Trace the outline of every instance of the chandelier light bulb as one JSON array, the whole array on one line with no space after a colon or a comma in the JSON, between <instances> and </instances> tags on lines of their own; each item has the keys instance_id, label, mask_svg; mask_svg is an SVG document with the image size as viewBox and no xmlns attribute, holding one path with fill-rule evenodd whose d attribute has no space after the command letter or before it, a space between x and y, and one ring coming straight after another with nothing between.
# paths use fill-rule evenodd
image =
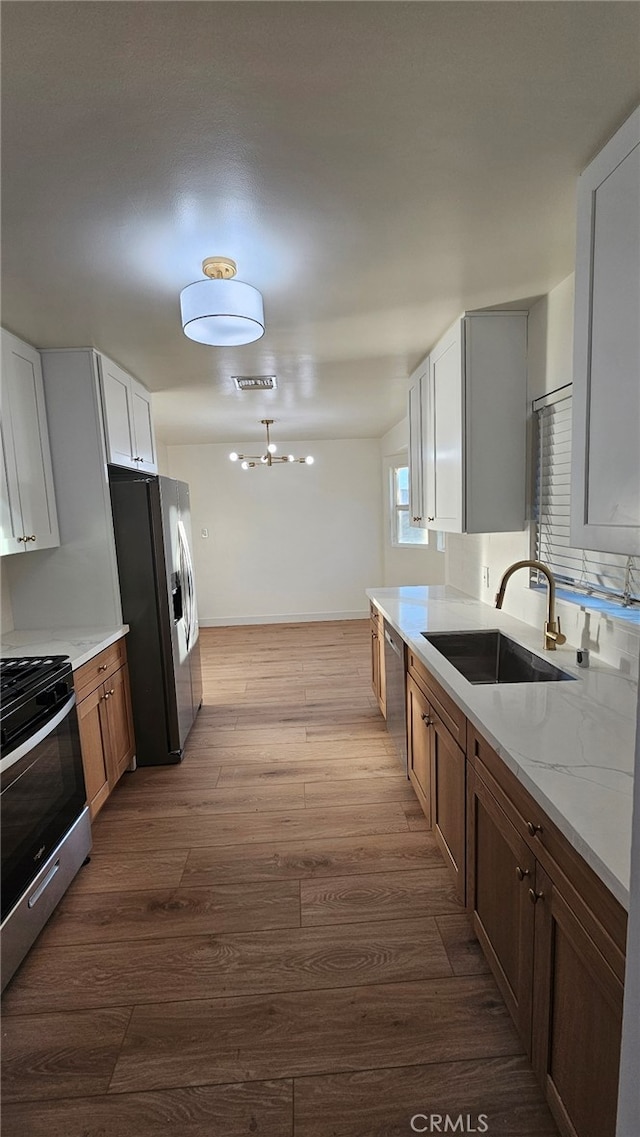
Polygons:
<instances>
[{"instance_id":1,"label":"chandelier light bulb","mask_svg":"<svg viewBox=\"0 0 640 1137\"><path fill-rule=\"evenodd\" d=\"M265 465L269 467L283 463L300 463L310 465L315 461L311 454L306 457L296 457L292 454L277 455L277 446L271 442L269 429L274 420L270 419L262 419L261 422L266 431L266 451L260 455L249 455L239 454L234 451L229 454L230 461L240 461L242 469L254 468L258 465Z\"/></svg>"}]
</instances>

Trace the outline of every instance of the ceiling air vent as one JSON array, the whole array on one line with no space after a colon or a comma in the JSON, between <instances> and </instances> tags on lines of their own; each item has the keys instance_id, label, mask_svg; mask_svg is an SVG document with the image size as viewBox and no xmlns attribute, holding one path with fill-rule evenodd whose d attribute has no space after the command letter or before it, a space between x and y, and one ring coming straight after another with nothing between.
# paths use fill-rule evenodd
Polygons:
<instances>
[{"instance_id":1,"label":"ceiling air vent","mask_svg":"<svg viewBox=\"0 0 640 1137\"><path fill-rule=\"evenodd\" d=\"M233 376L233 381L236 387L239 391L261 390L275 390L277 385L276 376L272 375L255 375L251 376Z\"/></svg>"}]
</instances>

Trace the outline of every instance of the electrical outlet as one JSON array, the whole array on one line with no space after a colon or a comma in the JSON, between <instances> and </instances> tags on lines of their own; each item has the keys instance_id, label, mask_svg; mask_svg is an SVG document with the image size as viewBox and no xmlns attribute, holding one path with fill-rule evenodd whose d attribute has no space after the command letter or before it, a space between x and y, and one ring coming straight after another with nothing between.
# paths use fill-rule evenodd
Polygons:
<instances>
[{"instance_id":1,"label":"electrical outlet","mask_svg":"<svg viewBox=\"0 0 640 1137\"><path fill-rule=\"evenodd\" d=\"M201 537L204 538L208 538L209 534L208 528L202 528L201 531Z\"/></svg>"},{"instance_id":2,"label":"electrical outlet","mask_svg":"<svg viewBox=\"0 0 640 1137\"><path fill-rule=\"evenodd\" d=\"M482 566L482 582L484 587L488 589L490 586L490 573L489 566Z\"/></svg>"}]
</instances>

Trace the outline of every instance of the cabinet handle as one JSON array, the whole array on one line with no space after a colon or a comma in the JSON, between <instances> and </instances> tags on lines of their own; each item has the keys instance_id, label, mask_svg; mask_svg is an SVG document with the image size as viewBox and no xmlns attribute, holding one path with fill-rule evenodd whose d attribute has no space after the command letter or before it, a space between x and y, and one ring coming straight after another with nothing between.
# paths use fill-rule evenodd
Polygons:
<instances>
[{"instance_id":1,"label":"cabinet handle","mask_svg":"<svg viewBox=\"0 0 640 1137\"><path fill-rule=\"evenodd\" d=\"M529 898L532 904L537 904L538 900L543 899L544 894L542 891L538 892L531 888L528 891Z\"/></svg>"},{"instance_id":2,"label":"cabinet handle","mask_svg":"<svg viewBox=\"0 0 640 1137\"><path fill-rule=\"evenodd\" d=\"M428 522L433 522L435 519L435 517L431 516L426 518Z\"/></svg>"},{"instance_id":3,"label":"cabinet handle","mask_svg":"<svg viewBox=\"0 0 640 1137\"><path fill-rule=\"evenodd\" d=\"M426 714L422 714L421 717L427 727L430 727L434 725L433 721L430 717L430 716Z\"/></svg>"},{"instance_id":4,"label":"cabinet handle","mask_svg":"<svg viewBox=\"0 0 640 1137\"><path fill-rule=\"evenodd\" d=\"M98 668L99 671L105 671L107 670L109 665L107 664L103 664L105 665L99 665Z\"/></svg>"},{"instance_id":5,"label":"cabinet handle","mask_svg":"<svg viewBox=\"0 0 640 1137\"><path fill-rule=\"evenodd\" d=\"M530 870L524 870L518 865L515 870L517 878L520 882L524 880L524 878L530 875Z\"/></svg>"},{"instance_id":6,"label":"cabinet handle","mask_svg":"<svg viewBox=\"0 0 640 1137\"><path fill-rule=\"evenodd\" d=\"M25 541L31 541L35 542L37 538L35 534L25 537Z\"/></svg>"},{"instance_id":7,"label":"cabinet handle","mask_svg":"<svg viewBox=\"0 0 640 1137\"><path fill-rule=\"evenodd\" d=\"M109 697L114 695L114 690L113 688L107 693Z\"/></svg>"},{"instance_id":8,"label":"cabinet handle","mask_svg":"<svg viewBox=\"0 0 640 1137\"><path fill-rule=\"evenodd\" d=\"M411 519L415 522L418 522L422 520L422 517L420 516L415 516Z\"/></svg>"},{"instance_id":9,"label":"cabinet handle","mask_svg":"<svg viewBox=\"0 0 640 1137\"><path fill-rule=\"evenodd\" d=\"M534 824L533 822L529 821L527 824L527 829L530 836L535 837L537 834L542 832L542 826Z\"/></svg>"},{"instance_id":10,"label":"cabinet handle","mask_svg":"<svg viewBox=\"0 0 640 1137\"><path fill-rule=\"evenodd\" d=\"M372 633L371 634L373 639L378 639L378 635L377 633L372 631Z\"/></svg>"},{"instance_id":11,"label":"cabinet handle","mask_svg":"<svg viewBox=\"0 0 640 1137\"><path fill-rule=\"evenodd\" d=\"M20 536L16 538L18 543L26 542L27 541L27 537L25 536Z\"/></svg>"}]
</instances>

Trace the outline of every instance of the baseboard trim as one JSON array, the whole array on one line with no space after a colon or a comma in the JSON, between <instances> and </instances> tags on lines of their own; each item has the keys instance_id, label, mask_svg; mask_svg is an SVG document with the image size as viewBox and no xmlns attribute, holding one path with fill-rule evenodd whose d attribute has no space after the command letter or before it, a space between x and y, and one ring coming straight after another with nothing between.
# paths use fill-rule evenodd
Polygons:
<instances>
[{"instance_id":1,"label":"baseboard trim","mask_svg":"<svg viewBox=\"0 0 640 1137\"><path fill-rule=\"evenodd\" d=\"M239 616L219 618L201 618L198 623L202 628L229 626L286 623L323 622L367 619L370 613L367 608L359 611L346 612L281 614L246 616Z\"/></svg>"}]
</instances>

